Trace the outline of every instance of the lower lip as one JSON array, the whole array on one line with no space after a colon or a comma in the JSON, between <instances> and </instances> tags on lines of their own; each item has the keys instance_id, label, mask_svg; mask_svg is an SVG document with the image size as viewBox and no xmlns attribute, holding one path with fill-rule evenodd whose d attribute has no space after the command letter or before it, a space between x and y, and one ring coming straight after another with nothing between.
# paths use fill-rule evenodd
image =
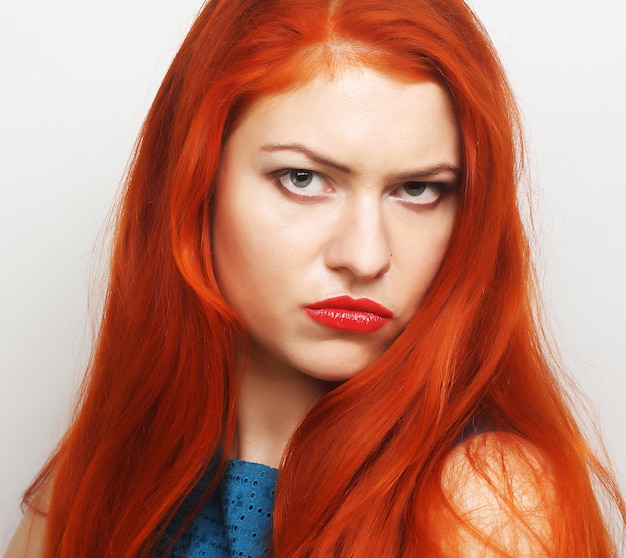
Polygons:
<instances>
[{"instance_id":1,"label":"lower lip","mask_svg":"<svg viewBox=\"0 0 626 558\"><path fill-rule=\"evenodd\" d=\"M316 322L326 327L338 330L349 331L361 333L371 333L381 328L388 322L390 318L381 316L370 312L343 309L329 308L322 308L318 309L310 308L305 308L307 314Z\"/></svg>"}]
</instances>

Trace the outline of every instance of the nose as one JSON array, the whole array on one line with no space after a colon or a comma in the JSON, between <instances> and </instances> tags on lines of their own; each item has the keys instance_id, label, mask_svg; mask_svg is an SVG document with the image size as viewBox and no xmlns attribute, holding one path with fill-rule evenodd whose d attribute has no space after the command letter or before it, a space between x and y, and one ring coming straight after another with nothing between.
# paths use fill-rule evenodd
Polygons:
<instances>
[{"instance_id":1,"label":"nose","mask_svg":"<svg viewBox=\"0 0 626 558\"><path fill-rule=\"evenodd\" d=\"M391 261L391 256L380 201L376 196L361 196L360 198L348 201L333 227L326 247L325 256L326 265L333 270L350 272L357 280L370 280L384 275L389 269Z\"/></svg>"}]
</instances>

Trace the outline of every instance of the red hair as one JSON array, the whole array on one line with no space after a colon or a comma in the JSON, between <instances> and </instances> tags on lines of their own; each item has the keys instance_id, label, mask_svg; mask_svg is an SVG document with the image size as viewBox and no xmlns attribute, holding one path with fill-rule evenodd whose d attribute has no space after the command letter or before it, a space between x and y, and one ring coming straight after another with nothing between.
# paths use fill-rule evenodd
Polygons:
<instances>
[{"instance_id":1,"label":"red hair","mask_svg":"<svg viewBox=\"0 0 626 558\"><path fill-rule=\"evenodd\" d=\"M63 557L106 556L149 556L157 550L167 525L211 461L227 454L234 438L237 388L234 364L235 342L245 331L218 291L211 263L211 193L228 127L254 99L304 83L318 72L338 72L344 64L363 64L404 81L435 80L445 86L453 101L462 138L463 173L456 225L442 267L415 318L387 352L369 368L324 396L308 413L290 441L279 476L274 515L272 555L278 558L309 556L436 556L438 528L424 510L446 505L439 485L442 465L472 418L479 417L493 429L514 432L532 443L558 472L553 489L558 511L552 519L554 557L617 555L594 494L591 477L599 479L624 518L624 506L613 480L596 459L578 429L546 357L536 319L529 251L516 200L522 146L515 104L498 59L479 22L462 0L210 0L202 10L169 70L144 125L128 177L116 233L109 288L99 336L75 418L61 444L25 497L27 502L46 478L55 477L47 524L47 555ZM219 473L207 493L215 489Z\"/></svg>"}]
</instances>

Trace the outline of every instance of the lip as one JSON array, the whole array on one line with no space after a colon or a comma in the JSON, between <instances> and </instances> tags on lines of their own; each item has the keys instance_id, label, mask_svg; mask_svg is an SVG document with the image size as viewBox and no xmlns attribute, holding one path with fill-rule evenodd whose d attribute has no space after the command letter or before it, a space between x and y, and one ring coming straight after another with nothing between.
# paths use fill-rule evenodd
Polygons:
<instances>
[{"instance_id":1,"label":"lip","mask_svg":"<svg viewBox=\"0 0 626 558\"><path fill-rule=\"evenodd\" d=\"M348 296L340 296L327 299L307 305L304 309L310 317L319 324L332 329L362 333L370 333L382 328L393 316L393 312L381 305L366 298L354 299Z\"/></svg>"}]
</instances>

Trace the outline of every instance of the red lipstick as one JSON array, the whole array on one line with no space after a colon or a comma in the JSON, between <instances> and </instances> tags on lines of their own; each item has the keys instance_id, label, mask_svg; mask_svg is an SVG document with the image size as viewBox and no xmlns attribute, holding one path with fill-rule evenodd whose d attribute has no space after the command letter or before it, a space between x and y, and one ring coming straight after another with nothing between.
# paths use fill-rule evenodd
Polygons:
<instances>
[{"instance_id":1,"label":"red lipstick","mask_svg":"<svg viewBox=\"0 0 626 558\"><path fill-rule=\"evenodd\" d=\"M384 325L393 317L393 312L381 305L366 298L354 299L348 296L339 296L314 303L306 306L305 310L312 319L323 326L334 329L362 333L368 333L376 331Z\"/></svg>"}]
</instances>

